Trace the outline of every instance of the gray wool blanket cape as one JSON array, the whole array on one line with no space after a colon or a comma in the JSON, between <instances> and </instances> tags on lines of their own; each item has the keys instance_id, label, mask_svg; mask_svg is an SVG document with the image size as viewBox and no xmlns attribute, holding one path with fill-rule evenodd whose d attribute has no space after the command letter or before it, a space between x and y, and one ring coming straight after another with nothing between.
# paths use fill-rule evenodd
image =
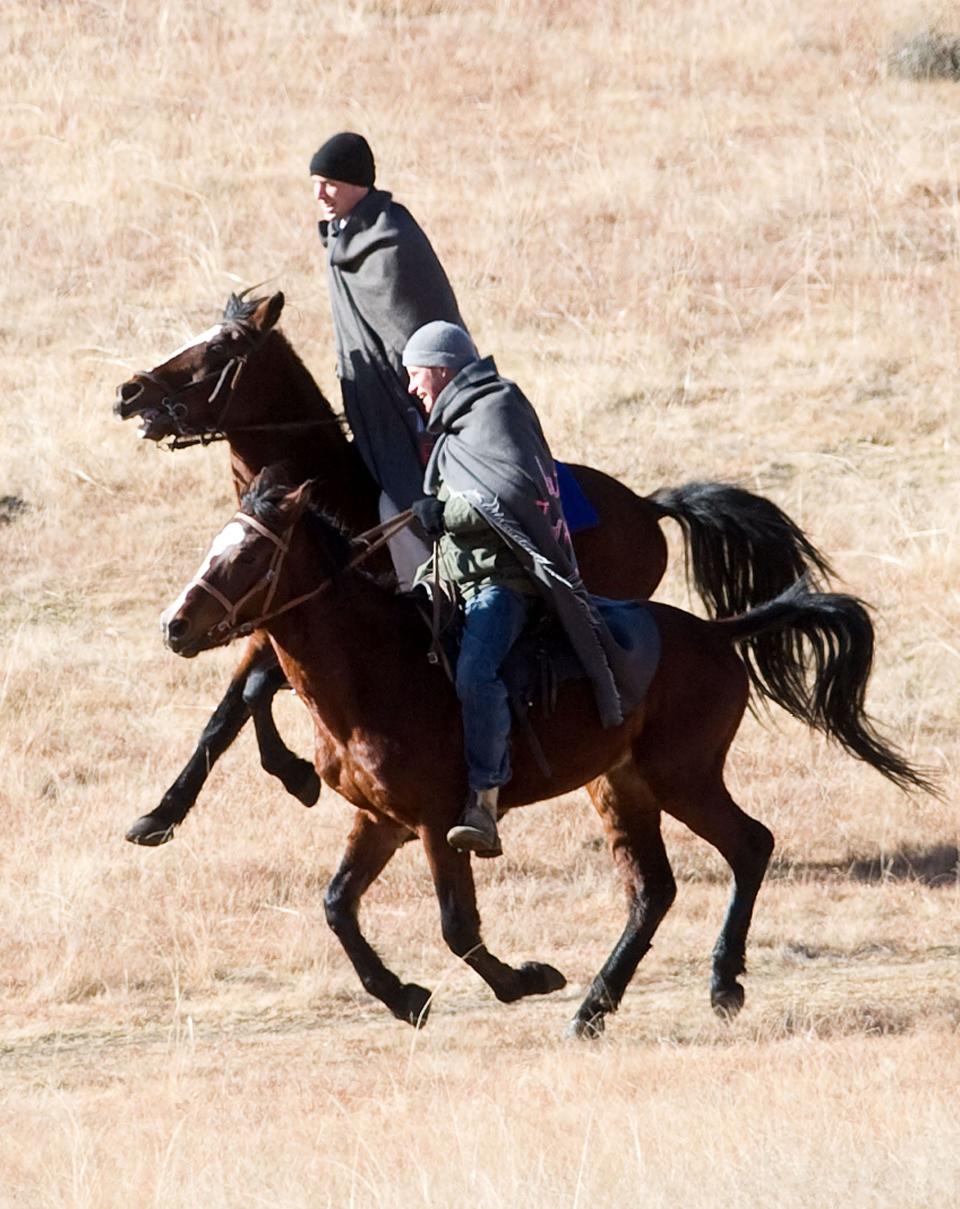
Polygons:
<instances>
[{"instance_id":1,"label":"gray wool blanket cape","mask_svg":"<svg viewBox=\"0 0 960 1209\"><path fill-rule=\"evenodd\" d=\"M581 581L567 525L561 509L554 463L534 409L517 385L499 376L491 356L466 366L441 392L428 419L427 431L435 440L424 477L424 490L435 495L441 483L466 497L496 532L508 542L559 619L569 641L592 684L603 726L622 723L625 708L640 698L633 690L631 662L599 616L593 601Z\"/></svg>"},{"instance_id":2,"label":"gray wool blanket cape","mask_svg":"<svg viewBox=\"0 0 960 1209\"><path fill-rule=\"evenodd\" d=\"M425 323L439 319L464 326L453 291L428 238L405 207L393 201L390 192L371 190L341 224L321 222L318 229L327 253L329 286L337 353L337 365L346 416L359 451L374 479L401 511L423 495L419 435L423 425L418 404L408 392L408 375L402 364L402 351L411 334Z\"/></svg>"}]
</instances>

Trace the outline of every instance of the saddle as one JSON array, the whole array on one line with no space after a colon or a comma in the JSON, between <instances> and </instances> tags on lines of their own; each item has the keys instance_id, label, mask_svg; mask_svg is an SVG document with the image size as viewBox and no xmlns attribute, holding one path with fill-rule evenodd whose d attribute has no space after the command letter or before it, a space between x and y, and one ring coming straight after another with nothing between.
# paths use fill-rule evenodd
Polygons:
<instances>
[{"instance_id":1,"label":"saddle","mask_svg":"<svg viewBox=\"0 0 960 1209\"><path fill-rule=\"evenodd\" d=\"M539 606L507 656L499 672L506 687L514 718L523 732L541 771L548 777L552 773L530 718L531 710L549 716L555 709L560 688L567 681L585 678L585 672L555 615ZM644 603L593 597L597 610L622 652L620 667L625 710L633 708L643 700L660 660L660 635L648 607ZM434 641L428 656L431 662L440 663L453 684L463 625L462 604L441 591L438 606L434 606L434 585L419 584L411 593Z\"/></svg>"}]
</instances>

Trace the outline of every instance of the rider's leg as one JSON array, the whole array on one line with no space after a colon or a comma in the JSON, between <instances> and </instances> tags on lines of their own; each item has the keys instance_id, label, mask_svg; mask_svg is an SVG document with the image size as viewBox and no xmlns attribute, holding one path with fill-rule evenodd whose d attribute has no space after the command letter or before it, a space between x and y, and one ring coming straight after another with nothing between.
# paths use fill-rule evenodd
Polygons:
<instances>
[{"instance_id":1,"label":"rider's leg","mask_svg":"<svg viewBox=\"0 0 960 1209\"><path fill-rule=\"evenodd\" d=\"M479 855L499 855L501 850L496 825L497 790L510 778L509 739L511 720L507 690L499 675L500 666L524 627L533 599L506 587L495 585L484 588L467 602L456 677L456 688L462 709L465 753L468 769L469 796L460 823L448 833L448 840L456 849L474 851Z\"/></svg>"}]
</instances>

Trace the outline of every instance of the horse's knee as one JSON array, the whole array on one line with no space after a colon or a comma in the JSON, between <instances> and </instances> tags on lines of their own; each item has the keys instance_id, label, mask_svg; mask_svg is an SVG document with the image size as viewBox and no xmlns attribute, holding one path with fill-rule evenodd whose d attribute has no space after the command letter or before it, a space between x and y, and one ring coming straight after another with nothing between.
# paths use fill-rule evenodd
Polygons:
<instances>
[{"instance_id":1,"label":"horse's knee","mask_svg":"<svg viewBox=\"0 0 960 1209\"><path fill-rule=\"evenodd\" d=\"M355 918L352 904L348 900L341 887L335 879L327 888L324 895L323 903L326 921L328 925L335 934L339 935L347 925L353 922Z\"/></svg>"},{"instance_id":2,"label":"horse's knee","mask_svg":"<svg viewBox=\"0 0 960 1209\"><path fill-rule=\"evenodd\" d=\"M642 892L635 893L632 899L632 911L639 916L638 924L650 917L660 919L671 909L677 894L677 885L671 871L654 878L648 877L643 880Z\"/></svg>"},{"instance_id":3,"label":"horse's knee","mask_svg":"<svg viewBox=\"0 0 960 1209\"><path fill-rule=\"evenodd\" d=\"M280 667L276 664L269 668L256 668L248 674L243 686L243 700L248 709L252 711L269 702L285 682L285 678Z\"/></svg>"},{"instance_id":4,"label":"horse's knee","mask_svg":"<svg viewBox=\"0 0 960 1209\"><path fill-rule=\"evenodd\" d=\"M654 890L658 902L662 907L664 913L672 907L677 895L677 884L672 873L657 880Z\"/></svg>"}]
</instances>

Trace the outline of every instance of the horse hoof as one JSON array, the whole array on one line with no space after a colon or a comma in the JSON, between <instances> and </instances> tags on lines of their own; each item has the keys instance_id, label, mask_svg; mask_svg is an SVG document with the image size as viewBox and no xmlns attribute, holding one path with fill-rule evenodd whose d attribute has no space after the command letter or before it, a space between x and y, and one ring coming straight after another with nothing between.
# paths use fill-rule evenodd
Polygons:
<instances>
[{"instance_id":1,"label":"horse hoof","mask_svg":"<svg viewBox=\"0 0 960 1209\"><path fill-rule=\"evenodd\" d=\"M158 822L154 815L147 814L137 819L128 830L125 836L126 840L136 845L156 847L168 842L174 837L174 824L163 824Z\"/></svg>"},{"instance_id":2,"label":"horse hoof","mask_svg":"<svg viewBox=\"0 0 960 1209\"><path fill-rule=\"evenodd\" d=\"M528 984L527 994L548 994L563 989L566 985L567 980L561 972L548 964L530 961L520 965L519 971Z\"/></svg>"},{"instance_id":3,"label":"horse hoof","mask_svg":"<svg viewBox=\"0 0 960 1209\"><path fill-rule=\"evenodd\" d=\"M432 997L431 992L416 984L405 984L402 988L402 999L395 1014L399 1018L419 1029L425 1025L429 1015Z\"/></svg>"},{"instance_id":4,"label":"horse hoof","mask_svg":"<svg viewBox=\"0 0 960 1209\"><path fill-rule=\"evenodd\" d=\"M742 985L737 982L721 987L711 988L711 1005L714 1011L721 1019L732 1020L742 1009L745 999L745 993Z\"/></svg>"},{"instance_id":5,"label":"horse hoof","mask_svg":"<svg viewBox=\"0 0 960 1209\"><path fill-rule=\"evenodd\" d=\"M291 777L286 786L289 792L294 796L306 807L312 807L318 800L321 790L321 781L314 767L306 761L300 761L305 766L300 776Z\"/></svg>"},{"instance_id":6,"label":"horse hoof","mask_svg":"<svg viewBox=\"0 0 960 1209\"><path fill-rule=\"evenodd\" d=\"M603 1035L605 1028L605 1015L601 1012L597 1012L588 1017L576 1016L569 1022L563 1035L569 1039L597 1040Z\"/></svg>"}]
</instances>

